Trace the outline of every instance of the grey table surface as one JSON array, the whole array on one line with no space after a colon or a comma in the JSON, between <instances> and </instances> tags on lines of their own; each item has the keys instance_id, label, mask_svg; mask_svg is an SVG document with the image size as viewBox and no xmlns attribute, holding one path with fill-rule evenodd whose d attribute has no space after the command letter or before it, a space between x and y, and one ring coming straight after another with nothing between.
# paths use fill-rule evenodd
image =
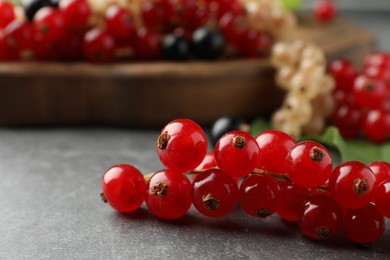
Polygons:
<instances>
[{"instance_id":1,"label":"grey table surface","mask_svg":"<svg viewBox=\"0 0 390 260\"><path fill-rule=\"evenodd\" d=\"M302 236L295 225L286 223L273 216L264 221L246 216L239 207L227 216L219 219L213 219L202 216L192 208L187 215L176 221L166 221L158 219L149 213L144 205L136 212L126 215L117 213L105 204L101 203L99 197L101 176L109 166L119 163L131 163L146 173L162 168L155 151L156 130L144 130L105 128L90 128L0 129L0 259L390 259L390 227L386 228L384 236L369 249L358 247L341 235L334 239L320 243L311 241ZM390 13L346 13L345 15L377 33L381 49L390 51Z\"/></svg>"}]
</instances>

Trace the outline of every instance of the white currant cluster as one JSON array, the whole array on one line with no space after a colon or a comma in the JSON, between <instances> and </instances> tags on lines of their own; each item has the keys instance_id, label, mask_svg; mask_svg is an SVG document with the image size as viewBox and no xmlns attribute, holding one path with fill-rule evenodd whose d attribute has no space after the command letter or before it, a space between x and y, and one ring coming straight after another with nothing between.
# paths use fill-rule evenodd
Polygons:
<instances>
[{"instance_id":1,"label":"white currant cluster","mask_svg":"<svg viewBox=\"0 0 390 260\"><path fill-rule=\"evenodd\" d=\"M331 94L335 86L335 83L332 77L326 73L326 60L325 55L322 49L314 44L298 40L288 43L277 42L273 47L271 57L271 62L277 70L276 77L276 84L287 92L286 96L281 108L276 111L272 117L272 126L293 136L298 137L305 133L312 135L320 134L326 125L326 119L331 116L334 109L334 101Z\"/></svg>"},{"instance_id":2,"label":"white currant cluster","mask_svg":"<svg viewBox=\"0 0 390 260\"><path fill-rule=\"evenodd\" d=\"M290 28L296 25L296 18L294 14L290 11L284 8L281 4L279 0L240 0L247 12L248 19L251 25L258 30L267 32L273 35L277 35L281 33L286 29Z\"/></svg>"}]
</instances>

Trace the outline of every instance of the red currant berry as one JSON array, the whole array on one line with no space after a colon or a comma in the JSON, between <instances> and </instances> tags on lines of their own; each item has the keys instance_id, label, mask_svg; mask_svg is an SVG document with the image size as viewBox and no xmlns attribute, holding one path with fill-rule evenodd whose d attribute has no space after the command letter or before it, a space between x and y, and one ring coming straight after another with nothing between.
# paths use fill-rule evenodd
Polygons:
<instances>
[{"instance_id":1,"label":"red currant berry","mask_svg":"<svg viewBox=\"0 0 390 260\"><path fill-rule=\"evenodd\" d=\"M343 221L344 232L349 239L356 243L363 244L371 243L379 239L383 235L385 228L385 223L384 218L378 211L376 207L373 204L369 204L364 207L357 209L349 209L344 216Z\"/></svg>"},{"instance_id":2,"label":"red currant berry","mask_svg":"<svg viewBox=\"0 0 390 260\"><path fill-rule=\"evenodd\" d=\"M388 179L380 184L377 188L375 192L374 200L376 207L381 214L388 218L390 218L390 206L389 208L390 202L390 179Z\"/></svg>"},{"instance_id":3,"label":"red currant berry","mask_svg":"<svg viewBox=\"0 0 390 260\"><path fill-rule=\"evenodd\" d=\"M63 39L59 44L58 49L59 47L59 54L61 58L62 59L66 61L71 61L80 60L83 56L83 47L84 35L85 34L76 32L68 31Z\"/></svg>"},{"instance_id":4,"label":"red currant berry","mask_svg":"<svg viewBox=\"0 0 390 260\"><path fill-rule=\"evenodd\" d=\"M203 214L210 217L220 217L227 214L236 206L238 198L238 189L236 181L231 177L216 169L211 169L200 174L194 181L192 187L192 201L196 209Z\"/></svg>"},{"instance_id":5,"label":"red currant berry","mask_svg":"<svg viewBox=\"0 0 390 260\"><path fill-rule=\"evenodd\" d=\"M309 198L304 204L299 216L298 224L301 231L304 235L314 240L325 240L338 234L339 230L341 226L343 214L341 209L339 205L331 198L327 196L322 195L318 195Z\"/></svg>"},{"instance_id":6,"label":"red currant berry","mask_svg":"<svg viewBox=\"0 0 390 260\"><path fill-rule=\"evenodd\" d=\"M323 184L328 180L330 175L332 171L332 159L329 153L325 147L318 143L313 141L304 141L297 144L291 149L286 158L286 171L292 182L301 187L306 188L312 188L317 187Z\"/></svg>"},{"instance_id":7,"label":"red currant berry","mask_svg":"<svg viewBox=\"0 0 390 260\"><path fill-rule=\"evenodd\" d=\"M377 108L381 108L385 99L387 95L387 87L386 83L382 80L378 79L370 78L364 75L359 75L361 76L357 77L354 83L353 94L357 104L361 107L365 107L374 109Z\"/></svg>"},{"instance_id":8,"label":"red currant berry","mask_svg":"<svg viewBox=\"0 0 390 260\"><path fill-rule=\"evenodd\" d=\"M244 132L240 131L233 131L227 133L220 138L215 147L215 158L220 169L225 173L229 175L234 177L238 177L245 176L251 173L256 167L259 154L259 148L257 144L255 139L250 135Z\"/></svg>"},{"instance_id":9,"label":"red currant berry","mask_svg":"<svg viewBox=\"0 0 390 260\"><path fill-rule=\"evenodd\" d=\"M4 28L15 19L15 14L13 4L3 0L1 1L0 2L0 28Z\"/></svg>"},{"instance_id":10,"label":"red currant berry","mask_svg":"<svg viewBox=\"0 0 390 260\"><path fill-rule=\"evenodd\" d=\"M357 69L353 63L347 60L343 59L338 59L331 62L328 67L328 70L335 80L336 84L336 89L341 90L348 91L352 90L355 78L359 75Z\"/></svg>"},{"instance_id":11,"label":"red currant berry","mask_svg":"<svg viewBox=\"0 0 390 260\"><path fill-rule=\"evenodd\" d=\"M282 174L286 173L286 166L285 159L287 155L292 148L296 143L292 137L285 133L281 131L277 130L265 130L256 137L256 141L260 149L258 159L257 168L266 170L270 172Z\"/></svg>"},{"instance_id":12,"label":"red currant berry","mask_svg":"<svg viewBox=\"0 0 390 260\"><path fill-rule=\"evenodd\" d=\"M390 55L389 53L379 52L368 54L364 60L364 68L366 69L370 67L376 67L380 68L387 67L390 65Z\"/></svg>"},{"instance_id":13,"label":"red currant berry","mask_svg":"<svg viewBox=\"0 0 390 260\"><path fill-rule=\"evenodd\" d=\"M59 8L68 27L71 28L76 29L84 27L87 25L87 22L91 14L91 9L87 0L61 0L59 3Z\"/></svg>"},{"instance_id":14,"label":"red currant berry","mask_svg":"<svg viewBox=\"0 0 390 260\"><path fill-rule=\"evenodd\" d=\"M122 164L111 167L104 173L102 180L102 188L103 192L102 197L105 200L115 209L120 212L126 213L134 211L140 207L144 200L145 181L143 176L139 170L134 167L130 165L125 164Z\"/></svg>"},{"instance_id":15,"label":"red currant berry","mask_svg":"<svg viewBox=\"0 0 390 260\"><path fill-rule=\"evenodd\" d=\"M155 32L156 31L149 30L145 28L139 28L137 31L135 40L134 47L135 56L141 59L150 59L157 58L161 53L161 46L160 35Z\"/></svg>"},{"instance_id":16,"label":"red currant berry","mask_svg":"<svg viewBox=\"0 0 390 260\"><path fill-rule=\"evenodd\" d=\"M179 172L183 173L187 171L192 170L202 162L207 152L207 138L201 127L196 123L188 119L177 119L167 124L162 130L157 141L157 152L162 163L168 168L175 169Z\"/></svg>"},{"instance_id":17,"label":"red currant berry","mask_svg":"<svg viewBox=\"0 0 390 260\"><path fill-rule=\"evenodd\" d=\"M246 31L242 40L242 47L240 48L242 53L247 57L254 58L264 57L268 57L269 56L272 45L272 41L271 37L267 34L253 29Z\"/></svg>"},{"instance_id":18,"label":"red currant berry","mask_svg":"<svg viewBox=\"0 0 390 260\"><path fill-rule=\"evenodd\" d=\"M170 25L177 26L184 25L184 26L191 20L195 17L196 8L196 4L195 1L191 0L165 0L164 5L165 3L165 8L167 11L168 17L170 18L169 21Z\"/></svg>"},{"instance_id":19,"label":"red currant berry","mask_svg":"<svg viewBox=\"0 0 390 260\"><path fill-rule=\"evenodd\" d=\"M176 219L184 215L189 209L191 205L191 183L185 175L179 174L173 170L167 169L155 173L149 180L146 186L145 201L148 208L154 215L164 219Z\"/></svg>"},{"instance_id":20,"label":"red currant berry","mask_svg":"<svg viewBox=\"0 0 390 260\"><path fill-rule=\"evenodd\" d=\"M370 163L368 166L372 171L374 174L376 178L376 186L379 186L382 182L390 180L390 163L388 163L384 161L375 161L377 162Z\"/></svg>"},{"instance_id":21,"label":"red currant berry","mask_svg":"<svg viewBox=\"0 0 390 260\"><path fill-rule=\"evenodd\" d=\"M92 62L108 62L112 60L114 54L115 42L113 37L105 30L98 28L93 28L86 33L84 37L83 46L83 51L84 57L88 60Z\"/></svg>"},{"instance_id":22,"label":"red currant berry","mask_svg":"<svg viewBox=\"0 0 390 260\"><path fill-rule=\"evenodd\" d=\"M134 18L131 12L127 9L116 5L112 5L106 10L105 19L108 31L117 39L121 40L131 38L135 32L135 23Z\"/></svg>"},{"instance_id":23,"label":"red currant berry","mask_svg":"<svg viewBox=\"0 0 390 260\"><path fill-rule=\"evenodd\" d=\"M169 16L167 11L162 1L160 0L148 0L143 2L140 8L140 11L144 26L153 30L159 31L160 32L164 30L167 25L169 20Z\"/></svg>"},{"instance_id":24,"label":"red currant berry","mask_svg":"<svg viewBox=\"0 0 390 260\"><path fill-rule=\"evenodd\" d=\"M277 209L277 201L280 188L276 180L272 177L268 175L251 174L241 183L240 188L239 195L241 207L250 215L256 217L265 218L269 216L274 213Z\"/></svg>"},{"instance_id":25,"label":"red currant berry","mask_svg":"<svg viewBox=\"0 0 390 260\"><path fill-rule=\"evenodd\" d=\"M369 111L364 120L363 125L364 132L367 138L372 141L380 143L386 141L390 136L390 112L383 111L379 110L372 110L370 111Z\"/></svg>"},{"instance_id":26,"label":"red currant berry","mask_svg":"<svg viewBox=\"0 0 390 260\"><path fill-rule=\"evenodd\" d=\"M367 205L372 199L376 180L374 174L368 166L356 161L348 161L337 166L332 173L329 180L329 190L334 200L339 203L341 207L352 209L361 208Z\"/></svg>"},{"instance_id":27,"label":"red currant berry","mask_svg":"<svg viewBox=\"0 0 390 260\"><path fill-rule=\"evenodd\" d=\"M332 20L336 14L336 9L335 5L332 0L317 0L317 1L314 6L314 12L315 16L319 21L324 22L328 22Z\"/></svg>"},{"instance_id":28,"label":"red currant berry","mask_svg":"<svg viewBox=\"0 0 390 260\"><path fill-rule=\"evenodd\" d=\"M35 31L35 41L33 45L34 57L40 60L54 60L58 58L59 54L58 45L60 43L54 42L48 42L43 40L44 36L41 32L37 31Z\"/></svg>"},{"instance_id":29,"label":"red currant berry","mask_svg":"<svg viewBox=\"0 0 390 260\"><path fill-rule=\"evenodd\" d=\"M353 106L343 105L337 109L333 116L332 121L335 126L339 129L341 135L345 138L356 138L360 133L361 127L363 122L361 121L363 120L362 113L359 109Z\"/></svg>"},{"instance_id":30,"label":"red currant berry","mask_svg":"<svg viewBox=\"0 0 390 260\"><path fill-rule=\"evenodd\" d=\"M353 95L350 92L338 89L336 89L333 93L333 97L336 103L336 107L339 108L344 105L350 107L356 107L356 102Z\"/></svg>"},{"instance_id":31,"label":"red currant berry","mask_svg":"<svg viewBox=\"0 0 390 260\"><path fill-rule=\"evenodd\" d=\"M277 212L280 218L287 221L294 222L298 221L299 217L299 213L301 210L305 201L309 198L309 194L307 190L294 185L295 184L289 183L279 182L280 189L278 203Z\"/></svg>"},{"instance_id":32,"label":"red currant berry","mask_svg":"<svg viewBox=\"0 0 390 260\"><path fill-rule=\"evenodd\" d=\"M386 67L367 67L364 72L365 75L370 78L375 78L387 82L385 83L389 83L390 81L390 62L389 65Z\"/></svg>"},{"instance_id":33,"label":"red currant berry","mask_svg":"<svg viewBox=\"0 0 390 260\"><path fill-rule=\"evenodd\" d=\"M33 24L36 30L42 33L42 40L49 42L55 42L59 40L64 37L66 30L66 24L63 15L59 10L52 7L44 7L35 14Z\"/></svg>"},{"instance_id":34,"label":"red currant berry","mask_svg":"<svg viewBox=\"0 0 390 260\"><path fill-rule=\"evenodd\" d=\"M6 44L6 49L9 54L9 59L18 59L22 58L25 52L32 49L34 42L34 29L29 23L24 21L14 20L5 28L4 32L4 36Z\"/></svg>"},{"instance_id":35,"label":"red currant berry","mask_svg":"<svg viewBox=\"0 0 390 260\"><path fill-rule=\"evenodd\" d=\"M242 40L248 32L250 28L249 25L248 21L246 17L242 15L238 15L238 16L230 13L226 13L220 20L219 23L219 27L221 31L225 37L226 41L236 48L238 48L239 49L242 43Z\"/></svg>"},{"instance_id":36,"label":"red currant berry","mask_svg":"<svg viewBox=\"0 0 390 260\"><path fill-rule=\"evenodd\" d=\"M201 171L213 168L217 168L217 164L215 160L214 154L213 150L212 152L208 152L201 163L195 168L195 171Z\"/></svg>"}]
</instances>

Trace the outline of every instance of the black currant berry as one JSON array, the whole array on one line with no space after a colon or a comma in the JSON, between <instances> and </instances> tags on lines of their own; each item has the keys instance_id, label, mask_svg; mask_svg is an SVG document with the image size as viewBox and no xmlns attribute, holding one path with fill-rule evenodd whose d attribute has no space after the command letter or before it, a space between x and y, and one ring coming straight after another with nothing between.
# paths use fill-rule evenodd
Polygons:
<instances>
[{"instance_id":1,"label":"black currant berry","mask_svg":"<svg viewBox=\"0 0 390 260\"><path fill-rule=\"evenodd\" d=\"M193 32L191 46L194 54L197 58L207 60L211 60L219 58L223 54L225 47L225 40L222 34L218 30L205 27L198 28L194 33Z\"/></svg>"},{"instance_id":2,"label":"black currant berry","mask_svg":"<svg viewBox=\"0 0 390 260\"><path fill-rule=\"evenodd\" d=\"M36 12L40 9L44 7L58 7L58 4L59 0L25 0L27 1L23 1L23 5L25 12L26 16L30 22L31 21L32 21Z\"/></svg>"},{"instance_id":3,"label":"black currant berry","mask_svg":"<svg viewBox=\"0 0 390 260\"><path fill-rule=\"evenodd\" d=\"M220 137L226 133L231 131L240 130L246 131L248 129L245 129L247 126L243 119L231 117L222 117L218 119L217 119L212 126L211 130L211 134L210 139L211 137L211 142L215 145Z\"/></svg>"},{"instance_id":4,"label":"black currant berry","mask_svg":"<svg viewBox=\"0 0 390 260\"><path fill-rule=\"evenodd\" d=\"M164 39L162 45L162 52L164 59L180 61L188 59L189 49L188 43L182 38L178 36L174 35L167 35Z\"/></svg>"}]
</instances>

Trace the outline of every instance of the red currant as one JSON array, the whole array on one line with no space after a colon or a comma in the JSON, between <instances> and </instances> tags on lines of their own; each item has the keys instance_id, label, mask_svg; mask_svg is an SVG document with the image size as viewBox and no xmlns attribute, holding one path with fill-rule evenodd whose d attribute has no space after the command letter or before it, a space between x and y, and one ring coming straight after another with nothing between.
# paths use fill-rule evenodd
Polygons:
<instances>
[{"instance_id":1,"label":"red currant","mask_svg":"<svg viewBox=\"0 0 390 260\"><path fill-rule=\"evenodd\" d=\"M299 218L299 214L305 201L309 198L309 194L307 190L294 185L295 184L289 183L279 182L280 190L278 202L277 212L281 219L292 222L296 222Z\"/></svg>"},{"instance_id":2,"label":"red currant","mask_svg":"<svg viewBox=\"0 0 390 260\"><path fill-rule=\"evenodd\" d=\"M376 179L374 174L368 166L356 161L348 161L337 166L333 171L329 180L329 190L334 200L339 203L341 207L353 209L365 207L370 202L373 197L373 193L375 186Z\"/></svg>"},{"instance_id":3,"label":"red currant","mask_svg":"<svg viewBox=\"0 0 390 260\"><path fill-rule=\"evenodd\" d=\"M4 33L5 42L6 42L5 47L10 59L18 59L23 58L24 53L32 49L34 42L34 30L32 26L26 21L14 20L5 28Z\"/></svg>"},{"instance_id":4,"label":"red currant","mask_svg":"<svg viewBox=\"0 0 390 260\"><path fill-rule=\"evenodd\" d=\"M324 240L337 235L341 226L343 216L342 211L339 205L331 198L327 196L322 195L318 195L309 198L304 204L299 216L298 224L301 231L304 235L314 240Z\"/></svg>"},{"instance_id":5,"label":"red currant","mask_svg":"<svg viewBox=\"0 0 390 260\"><path fill-rule=\"evenodd\" d=\"M169 16L167 11L162 1L160 0L146 0L148 1L143 1L142 5L141 3L140 11L144 26L160 32L164 30L167 25L169 20Z\"/></svg>"},{"instance_id":6,"label":"red currant","mask_svg":"<svg viewBox=\"0 0 390 260\"><path fill-rule=\"evenodd\" d=\"M103 198L115 209L120 212L126 213L131 212L139 208L144 200L144 196L145 182L144 178L140 171L134 167L130 165L124 164L119 164L121 165L116 165L108 169L104 174L102 180Z\"/></svg>"},{"instance_id":7,"label":"red currant","mask_svg":"<svg viewBox=\"0 0 390 260\"><path fill-rule=\"evenodd\" d=\"M84 37L83 46L83 51L84 57L88 60L92 62L108 62L112 60L114 53L115 42L114 39L106 30L98 28L93 28L86 33Z\"/></svg>"},{"instance_id":8,"label":"red currant","mask_svg":"<svg viewBox=\"0 0 390 260\"><path fill-rule=\"evenodd\" d=\"M364 68L366 69L370 67L376 67L380 68L387 67L390 65L390 54L382 52L377 52L367 55L364 61Z\"/></svg>"},{"instance_id":9,"label":"red currant","mask_svg":"<svg viewBox=\"0 0 390 260\"><path fill-rule=\"evenodd\" d=\"M229 175L234 177L238 177L245 176L251 173L256 167L259 154L259 148L255 140L252 136L247 133L240 131L233 131L227 133L220 138L215 147L215 158L220 169L225 173Z\"/></svg>"},{"instance_id":10,"label":"red currant","mask_svg":"<svg viewBox=\"0 0 390 260\"><path fill-rule=\"evenodd\" d=\"M349 91L352 90L355 78L358 76L358 72L354 64L348 60L342 59L338 59L331 62L328 67L328 70L335 80L336 84L336 88L339 90Z\"/></svg>"},{"instance_id":11,"label":"red currant","mask_svg":"<svg viewBox=\"0 0 390 260\"><path fill-rule=\"evenodd\" d=\"M344 232L348 238L357 243L361 244L365 244L373 242L379 239L383 235L385 228L385 224L384 217L381 215L373 204L369 204L364 207L357 209L349 209L344 216L343 220L343 224Z\"/></svg>"},{"instance_id":12,"label":"red currant","mask_svg":"<svg viewBox=\"0 0 390 260\"><path fill-rule=\"evenodd\" d=\"M272 41L271 37L267 34L253 29L246 31L242 40L242 47L240 48L242 53L247 57L254 58L262 57L266 57L269 55L272 45Z\"/></svg>"},{"instance_id":13,"label":"red currant","mask_svg":"<svg viewBox=\"0 0 390 260\"><path fill-rule=\"evenodd\" d=\"M250 27L248 21L246 17L242 15L238 15L238 16L230 13L226 13L220 20L219 23L219 27L221 31L225 37L226 41L239 50L242 43L242 40L248 32Z\"/></svg>"},{"instance_id":14,"label":"red currant","mask_svg":"<svg viewBox=\"0 0 390 260\"><path fill-rule=\"evenodd\" d=\"M91 9L87 0L61 0L59 3L59 8L61 12L63 15L64 20L68 27L75 29L81 28L86 26L88 20L91 14Z\"/></svg>"},{"instance_id":15,"label":"red currant","mask_svg":"<svg viewBox=\"0 0 390 260\"><path fill-rule=\"evenodd\" d=\"M237 182L231 177L216 169L210 169L200 174L194 181L192 187L192 201L196 209L203 214L210 217L220 217L229 213L236 205L238 198L238 191Z\"/></svg>"},{"instance_id":16,"label":"red currant","mask_svg":"<svg viewBox=\"0 0 390 260\"><path fill-rule=\"evenodd\" d=\"M331 21L334 17L336 13L336 9L335 5L332 0L317 0L317 1L314 6L314 12L315 16L319 21L323 22L327 22Z\"/></svg>"},{"instance_id":17,"label":"red currant","mask_svg":"<svg viewBox=\"0 0 390 260\"><path fill-rule=\"evenodd\" d=\"M15 14L13 4L3 0L1 1L0 2L0 28L4 28L15 19Z\"/></svg>"},{"instance_id":18,"label":"red currant","mask_svg":"<svg viewBox=\"0 0 390 260\"><path fill-rule=\"evenodd\" d=\"M268 175L250 174L241 184L239 193L240 203L243 209L250 215L257 217L265 218L274 213L277 209L277 204L278 196L280 188L276 180L272 177Z\"/></svg>"},{"instance_id":19,"label":"red currant","mask_svg":"<svg viewBox=\"0 0 390 260\"><path fill-rule=\"evenodd\" d=\"M127 9L116 5L112 5L106 10L105 19L108 31L117 39L127 39L133 36L135 32L135 23L134 18L131 12Z\"/></svg>"},{"instance_id":20,"label":"red currant","mask_svg":"<svg viewBox=\"0 0 390 260\"><path fill-rule=\"evenodd\" d=\"M256 137L256 141L259 147L259 155L258 159L257 168L266 170L270 172L282 174L286 173L286 164L285 159L287 155L292 148L296 143L292 137L285 133L281 131L277 130L265 130Z\"/></svg>"},{"instance_id":21,"label":"red currant","mask_svg":"<svg viewBox=\"0 0 390 260\"><path fill-rule=\"evenodd\" d=\"M157 58L161 53L161 43L159 34L158 34L154 31L150 30L146 28L139 28L137 31L135 39L134 48L135 56L141 59L150 59Z\"/></svg>"},{"instance_id":22,"label":"red currant","mask_svg":"<svg viewBox=\"0 0 390 260\"><path fill-rule=\"evenodd\" d=\"M157 141L157 152L162 163L168 168L175 169L180 172L183 173L187 171L192 170L202 162L207 152L207 138L201 127L196 123L188 119L177 119L167 124L162 130Z\"/></svg>"},{"instance_id":23,"label":"red currant","mask_svg":"<svg viewBox=\"0 0 390 260\"><path fill-rule=\"evenodd\" d=\"M390 179L387 179L387 180L381 183L377 188L375 192L374 201L377 208L379 212L383 215L388 218L390 218L390 206L389 208L390 202Z\"/></svg>"},{"instance_id":24,"label":"red currant","mask_svg":"<svg viewBox=\"0 0 390 260\"><path fill-rule=\"evenodd\" d=\"M176 219L184 215L189 209L191 205L191 183L185 175L179 174L173 170L167 169L155 173L149 180L146 185L145 201L148 208L154 215L164 219Z\"/></svg>"},{"instance_id":25,"label":"red currant","mask_svg":"<svg viewBox=\"0 0 390 260\"><path fill-rule=\"evenodd\" d=\"M291 178L292 182L301 187L306 188L312 188L317 187L323 184L328 180L330 175L332 171L332 159L329 153L325 147L318 143L313 141L304 141L297 144L291 149L286 158L286 170L289 177Z\"/></svg>"},{"instance_id":26,"label":"red currant","mask_svg":"<svg viewBox=\"0 0 390 260\"><path fill-rule=\"evenodd\" d=\"M359 136L361 128L363 122L361 121L363 120L362 113L359 109L354 106L343 105L336 109L336 111L333 116L332 121L335 126L337 126L341 134L344 138L355 138Z\"/></svg>"},{"instance_id":27,"label":"red currant","mask_svg":"<svg viewBox=\"0 0 390 260\"><path fill-rule=\"evenodd\" d=\"M361 76L357 77L354 83L353 94L357 104L361 107L365 107L374 109L377 108L381 108L387 96L387 87L386 83L382 80L368 77L364 75L359 75Z\"/></svg>"},{"instance_id":28,"label":"red currant","mask_svg":"<svg viewBox=\"0 0 390 260\"><path fill-rule=\"evenodd\" d=\"M378 143L386 141L390 136L390 112L383 111L379 110L372 110L367 113L367 114L363 123L363 127L364 131L365 134L368 139L374 142L378 142Z\"/></svg>"},{"instance_id":29,"label":"red currant","mask_svg":"<svg viewBox=\"0 0 390 260\"><path fill-rule=\"evenodd\" d=\"M376 178L376 186L379 186L382 182L390 180L390 163L383 161L377 161L369 164L368 166L372 171L374 174Z\"/></svg>"},{"instance_id":30,"label":"red currant","mask_svg":"<svg viewBox=\"0 0 390 260\"><path fill-rule=\"evenodd\" d=\"M58 9L51 7L42 8L35 14L33 24L36 30L42 33L42 41L55 42L59 40L64 37L66 30L66 23L63 15Z\"/></svg>"}]
</instances>

